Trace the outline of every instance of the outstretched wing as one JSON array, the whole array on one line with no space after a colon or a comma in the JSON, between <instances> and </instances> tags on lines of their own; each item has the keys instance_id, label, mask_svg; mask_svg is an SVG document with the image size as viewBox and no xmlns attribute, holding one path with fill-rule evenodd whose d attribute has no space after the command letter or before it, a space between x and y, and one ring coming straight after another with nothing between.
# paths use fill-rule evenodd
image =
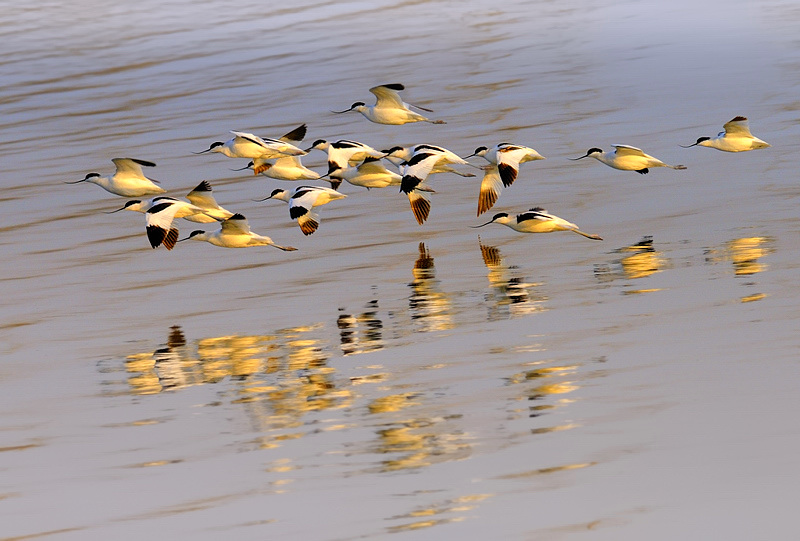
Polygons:
<instances>
[{"instance_id":1,"label":"outstretched wing","mask_svg":"<svg viewBox=\"0 0 800 541\"><path fill-rule=\"evenodd\" d=\"M750 136L751 134L749 127L748 119L742 116L738 116L723 125L726 134L737 135L745 135Z\"/></svg>"},{"instance_id":2,"label":"outstretched wing","mask_svg":"<svg viewBox=\"0 0 800 541\"><path fill-rule=\"evenodd\" d=\"M405 107L403 102L399 95L399 91L404 90L404 85L398 83L394 84L390 84L377 86L368 90L376 96L377 100L376 106L380 108L391 108L404 109Z\"/></svg>"},{"instance_id":3,"label":"outstretched wing","mask_svg":"<svg viewBox=\"0 0 800 541\"><path fill-rule=\"evenodd\" d=\"M616 150L616 154L619 156L645 156L645 153L639 148L627 145L622 145L614 144L610 146L613 146Z\"/></svg>"},{"instance_id":4,"label":"outstretched wing","mask_svg":"<svg viewBox=\"0 0 800 541\"><path fill-rule=\"evenodd\" d=\"M482 182L481 182L477 214L479 216L490 209L496 202L504 186L498 166L491 165L486 168Z\"/></svg>"}]
</instances>

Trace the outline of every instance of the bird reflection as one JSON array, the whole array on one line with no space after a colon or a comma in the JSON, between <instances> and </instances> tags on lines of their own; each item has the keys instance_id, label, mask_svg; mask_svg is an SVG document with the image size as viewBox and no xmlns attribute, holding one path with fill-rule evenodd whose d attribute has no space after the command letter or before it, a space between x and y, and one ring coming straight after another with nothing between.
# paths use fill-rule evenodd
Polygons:
<instances>
[{"instance_id":1,"label":"bird reflection","mask_svg":"<svg viewBox=\"0 0 800 541\"><path fill-rule=\"evenodd\" d=\"M727 243L727 250L730 255L734 267L734 271L737 276L750 275L766 270L766 265L759 262L759 259L775 251L774 250L772 239L768 237L750 237L735 239Z\"/></svg>"},{"instance_id":2,"label":"bird reflection","mask_svg":"<svg viewBox=\"0 0 800 541\"><path fill-rule=\"evenodd\" d=\"M558 395L567 395L579 389L577 383L571 379L580 367L576 365L546 366L542 365L526 371L514 374L507 379L508 385L526 385L519 399L531 402L526 411L529 418L537 417L548 411L573 402L568 397ZM571 423L561 425L536 428L531 431L535 434L571 429L577 426Z\"/></svg>"},{"instance_id":3,"label":"bird reflection","mask_svg":"<svg viewBox=\"0 0 800 541\"><path fill-rule=\"evenodd\" d=\"M340 313L337 319L337 325L340 335L341 349L344 355L371 352L380 350L384 348L383 335L383 322L378 316L378 299L374 299L367 304L366 311L356 315L345 313L343 308L340 308Z\"/></svg>"},{"instance_id":4,"label":"bird reflection","mask_svg":"<svg viewBox=\"0 0 800 541\"><path fill-rule=\"evenodd\" d=\"M328 356L325 345L313 335L321 329L322 324L280 330L268 335L234 335L205 338L188 343L180 327L172 327L166 345L152 353L142 353L129 356L126 361L126 369L130 375L128 383L133 394L150 394L181 389L193 385L220 383L224 380L231 382L220 391L223 396L229 397L231 404L243 404L254 429L266 433L257 440L260 447L271 447L283 440L302 436L303 418L308 412L343 407L351 401L351 391L338 389L334 376L334 369L327 364Z\"/></svg>"},{"instance_id":5,"label":"bird reflection","mask_svg":"<svg viewBox=\"0 0 800 541\"><path fill-rule=\"evenodd\" d=\"M408 418L377 429L378 441L373 451L379 454L392 456L381 461L380 471L386 472L410 469L416 469L447 461L467 458L471 452L471 447L467 441L467 435L451 426L448 421L461 416L454 416L450 418Z\"/></svg>"},{"instance_id":6,"label":"bird reflection","mask_svg":"<svg viewBox=\"0 0 800 541\"><path fill-rule=\"evenodd\" d=\"M615 268L610 265L596 265L594 270L595 276L600 282L609 282L620 278L633 280L647 277L662 270L665 266L666 262L661 253L655 250L652 236L645 236L638 242L615 251L624 255L615 264L620 266Z\"/></svg>"},{"instance_id":7,"label":"bird reflection","mask_svg":"<svg viewBox=\"0 0 800 541\"><path fill-rule=\"evenodd\" d=\"M479 244L484 262L488 270L488 278L491 288L491 293L486 299L489 303L489 320L506 319L513 316L526 314L544 310L543 304L548 298L542 295L531 297L530 289L541 285L541 283L526 283L524 277L518 275L516 271L517 267L506 265L498 247L483 244L479 239Z\"/></svg>"},{"instance_id":8,"label":"bird reflection","mask_svg":"<svg viewBox=\"0 0 800 541\"><path fill-rule=\"evenodd\" d=\"M448 295L440 290L439 281L435 277L434 259L422 241L419 245L419 255L414 265L413 272L414 279L408 286L413 290L409 300L409 306L411 317L416 326L415 330L422 332L439 331L453 328L452 315L452 303Z\"/></svg>"}]
</instances>

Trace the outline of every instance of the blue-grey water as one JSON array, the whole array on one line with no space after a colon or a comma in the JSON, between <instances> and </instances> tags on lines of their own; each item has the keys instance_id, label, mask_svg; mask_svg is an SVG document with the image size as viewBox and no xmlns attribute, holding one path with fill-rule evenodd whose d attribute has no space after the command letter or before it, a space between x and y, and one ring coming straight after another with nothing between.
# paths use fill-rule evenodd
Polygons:
<instances>
[{"instance_id":1,"label":"blue-grey water","mask_svg":"<svg viewBox=\"0 0 800 541\"><path fill-rule=\"evenodd\" d=\"M800 138L800 10L792 0L687 2L477 1L232 2L138 1L8 3L0 13L0 186L0 297L0 405L0 540L172 539L243 540L469 539L552 540L796 539L800 443L800 335L798 142ZM348 197L320 208L320 230L304 237L280 201L254 202L288 183L233 170L246 162L197 152L239 130L276 138L306 122L306 141L354 139L378 148L433 142L463 155L504 140L533 147L548 159L526 164L487 215L475 217L480 177L431 176L433 209L426 224L418 226L402 193L342 186ZM115 156L156 161L152 175L177 198L207 179L221 205L246 215L253 230L299 249L288 253L268 247L228 250L197 242L179 243L173 251L149 248L141 213L104 214L126 201L88 183L67 185L93 171L109 175ZM334 115L355 101L371 102L370 86L402 82L406 101L430 108L447 124L376 125L354 113ZM500 225L471 230L497 212L520 212L538 205L606 239L598 243L572 234L522 235ZM592 159L570 162L591 147L629 144L688 170L654 169L647 176L608 168ZM769 149L733 154L688 145L738 115L748 116L753 133L772 144ZM324 173L325 155L313 150L303 163ZM182 237L199 226L179 219Z\"/></svg>"}]
</instances>

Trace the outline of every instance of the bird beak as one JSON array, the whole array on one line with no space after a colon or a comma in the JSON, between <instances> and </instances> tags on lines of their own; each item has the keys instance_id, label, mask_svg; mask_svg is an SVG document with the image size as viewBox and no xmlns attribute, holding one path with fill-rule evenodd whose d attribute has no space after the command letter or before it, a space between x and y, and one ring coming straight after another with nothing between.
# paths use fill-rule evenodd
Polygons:
<instances>
[{"instance_id":1,"label":"bird beak","mask_svg":"<svg viewBox=\"0 0 800 541\"><path fill-rule=\"evenodd\" d=\"M467 156L462 157L462 159L466 159L465 160L468 158L476 156L476 153L473 153Z\"/></svg>"},{"instance_id":2,"label":"bird beak","mask_svg":"<svg viewBox=\"0 0 800 541\"><path fill-rule=\"evenodd\" d=\"M273 196L271 195L267 197L259 200L253 200L251 201L258 202L262 202L272 198Z\"/></svg>"},{"instance_id":3,"label":"bird beak","mask_svg":"<svg viewBox=\"0 0 800 541\"><path fill-rule=\"evenodd\" d=\"M74 184L86 181L88 179L85 179L87 178L76 181L66 181L63 183L70 184Z\"/></svg>"},{"instance_id":4,"label":"bird beak","mask_svg":"<svg viewBox=\"0 0 800 541\"><path fill-rule=\"evenodd\" d=\"M125 210L125 207L123 207L116 210L108 212L104 212L107 214L115 213L120 211Z\"/></svg>"},{"instance_id":5,"label":"bird beak","mask_svg":"<svg viewBox=\"0 0 800 541\"><path fill-rule=\"evenodd\" d=\"M192 153L197 155L206 153L212 150L211 148L210 148L200 152L192 152Z\"/></svg>"},{"instance_id":6,"label":"bird beak","mask_svg":"<svg viewBox=\"0 0 800 541\"><path fill-rule=\"evenodd\" d=\"M253 164L253 162L251 162L246 166L241 168L233 169L229 169L232 171L242 171L250 168Z\"/></svg>"},{"instance_id":7,"label":"bird beak","mask_svg":"<svg viewBox=\"0 0 800 541\"><path fill-rule=\"evenodd\" d=\"M584 158L589 156L589 154L588 153L583 156L576 158L566 158L572 161L576 161Z\"/></svg>"},{"instance_id":8,"label":"bird beak","mask_svg":"<svg viewBox=\"0 0 800 541\"><path fill-rule=\"evenodd\" d=\"M483 227L492 223L494 223L494 220L492 220L490 221L485 223L477 226L469 226L472 228L478 228Z\"/></svg>"},{"instance_id":9,"label":"bird beak","mask_svg":"<svg viewBox=\"0 0 800 541\"><path fill-rule=\"evenodd\" d=\"M683 148L690 148L698 145L697 141L696 143L687 146L681 145L677 145Z\"/></svg>"},{"instance_id":10,"label":"bird beak","mask_svg":"<svg viewBox=\"0 0 800 541\"><path fill-rule=\"evenodd\" d=\"M332 113L339 114L348 112L353 110L354 108L352 107L342 111L331 111Z\"/></svg>"}]
</instances>

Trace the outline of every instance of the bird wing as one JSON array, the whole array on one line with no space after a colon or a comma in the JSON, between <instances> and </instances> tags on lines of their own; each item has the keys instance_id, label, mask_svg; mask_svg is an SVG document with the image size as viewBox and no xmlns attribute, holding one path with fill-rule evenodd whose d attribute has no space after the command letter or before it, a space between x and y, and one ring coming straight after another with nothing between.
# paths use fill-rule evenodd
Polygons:
<instances>
[{"instance_id":1,"label":"bird wing","mask_svg":"<svg viewBox=\"0 0 800 541\"><path fill-rule=\"evenodd\" d=\"M524 213L517 215L517 223L521 223L528 220L546 221L554 219L555 217L547 212L546 210L540 207L535 207Z\"/></svg>"},{"instance_id":2,"label":"bird wing","mask_svg":"<svg viewBox=\"0 0 800 541\"><path fill-rule=\"evenodd\" d=\"M239 132L231 130L231 132L235 137L257 145L265 148L269 148L265 141L260 137L250 133L243 132Z\"/></svg>"},{"instance_id":3,"label":"bird wing","mask_svg":"<svg viewBox=\"0 0 800 541\"><path fill-rule=\"evenodd\" d=\"M180 208L180 202L168 200L159 200L145 212L146 224L148 228L152 226L167 230L169 229L176 214Z\"/></svg>"},{"instance_id":4,"label":"bird wing","mask_svg":"<svg viewBox=\"0 0 800 541\"><path fill-rule=\"evenodd\" d=\"M412 211L419 225L422 225L427 219L430 212L431 206L428 194L419 190L411 190L408 194L408 196Z\"/></svg>"},{"instance_id":5,"label":"bird wing","mask_svg":"<svg viewBox=\"0 0 800 541\"><path fill-rule=\"evenodd\" d=\"M496 202L504 186L498 166L493 165L486 168L483 179L481 183L478 204L477 216L479 216L490 209Z\"/></svg>"},{"instance_id":6,"label":"bird wing","mask_svg":"<svg viewBox=\"0 0 800 541\"><path fill-rule=\"evenodd\" d=\"M325 188L321 188L306 186L302 186L297 188L295 192L290 198L289 203L290 214L292 214L292 208L299 207L309 210L315 205L318 198Z\"/></svg>"},{"instance_id":7,"label":"bird wing","mask_svg":"<svg viewBox=\"0 0 800 541\"><path fill-rule=\"evenodd\" d=\"M402 109L406 108L398 92L404 89L403 84L391 84L387 85L382 85L371 88L368 90L376 96L377 100L376 106L380 107Z\"/></svg>"},{"instance_id":8,"label":"bird wing","mask_svg":"<svg viewBox=\"0 0 800 541\"><path fill-rule=\"evenodd\" d=\"M131 158L115 158L111 160L115 164L117 173L131 173L140 176L144 176L141 166L151 167L155 167L156 164L148 161Z\"/></svg>"},{"instance_id":9,"label":"bird wing","mask_svg":"<svg viewBox=\"0 0 800 541\"><path fill-rule=\"evenodd\" d=\"M645 156L645 153L640 149L636 147L625 145L614 144L610 146L613 146L616 150L616 154L619 156Z\"/></svg>"},{"instance_id":10,"label":"bird wing","mask_svg":"<svg viewBox=\"0 0 800 541\"><path fill-rule=\"evenodd\" d=\"M280 141L287 142L294 141L298 142L302 141L305 136L307 131L307 127L305 123L304 123L281 137L280 136Z\"/></svg>"},{"instance_id":11,"label":"bird wing","mask_svg":"<svg viewBox=\"0 0 800 541\"><path fill-rule=\"evenodd\" d=\"M746 117L738 116L723 125L726 134L746 135L750 136L751 134L749 127L748 120Z\"/></svg>"},{"instance_id":12,"label":"bird wing","mask_svg":"<svg viewBox=\"0 0 800 541\"><path fill-rule=\"evenodd\" d=\"M236 214L222 222L221 229L224 234L246 235L250 233L249 225L245 217L240 214Z\"/></svg>"},{"instance_id":13,"label":"bird wing","mask_svg":"<svg viewBox=\"0 0 800 541\"><path fill-rule=\"evenodd\" d=\"M386 169L386 168L379 158L368 158L362 163L357 167L359 175L376 174L390 174L390 171Z\"/></svg>"},{"instance_id":14,"label":"bird wing","mask_svg":"<svg viewBox=\"0 0 800 541\"><path fill-rule=\"evenodd\" d=\"M424 181L433 169L439 158L438 153L431 153L425 151L414 154L402 171L403 177L401 184L401 190L406 193L409 193L415 188Z\"/></svg>"},{"instance_id":15,"label":"bird wing","mask_svg":"<svg viewBox=\"0 0 800 541\"><path fill-rule=\"evenodd\" d=\"M200 184L187 194L187 199L196 206L206 209L215 209L220 208L212 194L211 184L206 181L202 181Z\"/></svg>"}]
</instances>

